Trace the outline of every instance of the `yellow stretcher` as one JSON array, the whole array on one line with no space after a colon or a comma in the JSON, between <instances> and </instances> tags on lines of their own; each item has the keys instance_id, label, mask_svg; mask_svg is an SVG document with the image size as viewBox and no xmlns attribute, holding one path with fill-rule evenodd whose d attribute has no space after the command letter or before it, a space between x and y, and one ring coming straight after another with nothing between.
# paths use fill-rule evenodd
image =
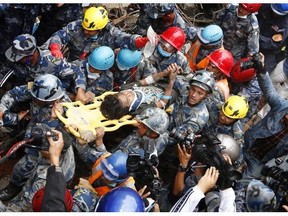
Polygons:
<instances>
[{"instance_id":1,"label":"yellow stretcher","mask_svg":"<svg viewBox=\"0 0 288 216\"><path fill-rule=\"evenodd\" d=\"M57 117L64 123L69 132L73 134L77 138L81 137L80 134L81 131L91 131L96 138L96 127L104 127L104 131L107 132L114 131L118 129L122 126L131 124L135 124L136 122L131 115L126 115L119 119L108 120L104 117L100 111L100 106L106 95L118 93L116 92L107 92L95 98L93 104L83 105L80 101L72 102L64 102L62 103L64 110L63 114L57 111L56 112Z\"/></svg>"}]
</instances>

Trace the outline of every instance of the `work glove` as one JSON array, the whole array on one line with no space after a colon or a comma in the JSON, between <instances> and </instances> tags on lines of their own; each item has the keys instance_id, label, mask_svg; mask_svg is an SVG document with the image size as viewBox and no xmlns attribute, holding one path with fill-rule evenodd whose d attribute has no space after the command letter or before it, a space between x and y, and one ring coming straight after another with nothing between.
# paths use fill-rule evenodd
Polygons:
<instances>
[{"instance_id":1,"label":"work glove","mask_svg":"<svg viewBox=\"0 0 288 216\"><path fill-rule=\"evenodd\" d=\"M255 69L257 74L265 74L266 72L263 65L262 60L262 55L261 57L260 53L256 53L258 54L254 54L252 57L252 59L254 66Z\"/></svg>"},{"instance_id":2,"label":"work glove","mask_svg":"<svg viewBox=\"0 0 288 216\"><path fill-rule=\"evenodd\" d=\"M136 48L140 49L144 48L146 44L149 40L148 37L137 37L135 40L135 44Z\"/></svg>"},{"instance_id":3,"label":"work glove","mask_svg":"<svg viewBox=\"0 0 288 216\"><path fill-rule=\"evenodd\" d=\"M52 55L57 58L59 58L63 59L63 55L60 48L60 45L56 43L52 43L49 47L50 50Z\"/></svg>"}]
</instances>

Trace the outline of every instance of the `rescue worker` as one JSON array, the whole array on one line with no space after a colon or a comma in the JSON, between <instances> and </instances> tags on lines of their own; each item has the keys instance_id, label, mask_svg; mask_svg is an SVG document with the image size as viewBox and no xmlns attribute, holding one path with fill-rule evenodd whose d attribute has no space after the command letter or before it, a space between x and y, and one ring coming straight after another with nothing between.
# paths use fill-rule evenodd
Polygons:
<instances>
[{"instance_id":1,"label":"rescue worker","mask_svg":"<svg viewBox=\"0 0 288 216\"><path fill-rule=\"evenodd\" d=\"M41 74L52 74L58 77L62 82L63 87L68 91L72 91L73 93L78 94L78 91L81 92L81 89L85 89L85 76L78 67L69 63L62 59L54 58L49 50L43 50L39 47L37 47L35 38L29 34L23 34L19 35L14 39L13 44L10 48L6 50L5 54L7 59L12 62L19 63L24 66L13 72L22 83L22 85L29 81L32 81L36 77ZM73 86L74 88L69 87ZM79 95L80 98L80 92Z\"/></svg>"},{"instance_id":2,"label":"rescue worker","mask_svg":"<svg viewBox=\"0 0 288 216\"><path fill-rule=\"evenodd\" d=\"M262 92L259 86L258 82L256 78L256 74L253 63L250 58L245 58L238 60L233 66L231 72L230 80L229 81L230 93L236 95L240 95L244 96L247 100L249 104L249 110L245 118L241 119L242 124L245 124L250 120L257 110L262 97Z\"/></svg>"},{"instance_id":3,"label":"rescue worker","mask_svg":"<svg viewBox=\"0 0 288 216\"><path fill-rule=\"evenodd\" d=\"M137 124L133 125L138 129L121 141L117 148L124 149L130 153L139 154L143 159L149 152L150 154L149 159L152 155L159 156L163 152L165 148L167 143L168 133L167 129L169 124L169 119L168 115L165 111L155 107L151 107L144 110L140 115L136 115L135 117Z\"/></svg>"},{"instance_id":4,"label":"rescue worker","mask_svg":"<svg viewBox=\"0 0 288 216\"><path fill-rule=\"evenodd\" d=\"M68 61L73 61L79 59L83 59L87 58L90 53L97 47L102 45L108 46L114 49L121 47L126 47L132 50L140 49L143 48L148 41L148 38L143 38L138 35L131 35L124 32L112 25L109 21L108 17L108 13L105 8L100 6L98 7L90 7L85 11L83 19L79 19L75 21L69 23L69 24L53 34L43 45L45 48L49 48L52 54L56 57L63 58L62 47L66 46L69 48L69 52Z\"/></svg>"},{"instance_id":5,"label":"rescue worker","mask_svg":"<svg viewBox=\"0 0 288 216\"><path fill-rule=\"evenodd\" d=\"M282 61L286 56L286 47L288 35L288 4L282 3L274 3L270 4L263 4L259 11L257 15L256 15L259 23L260 35L259 41L260 45L260 52L265 55L265 65L266 69L270 74L274 70L278 62Z\"/></svg>"},{"instance_id":6,"label":"rescue worker","mask_svg":"<svg viewBox=\"0 0 288 216\"><path fill-rule=\"evenodd\" d=\"M212 72L215 80L215 89L213 93L210 98L211 98L212 96L213 100L218 100L223 102L227 100L230 95L230 91L229 84L227 78L229 78L232 67L234 63L234 60L232 54L227 50L222 49L218 49L213 52L209 55L208 56L209 62L206 68L207 71Z\"/></svg>"},{"instance_id":7,"label":"rescue worker","mask_svg":"<svg viewBox=\"0 0 288 216\"><path fill-rule=\"evenodd\" d=\"M229 135L235 139L240 148L240 152L237 160L232 164L237 168L244 164L243 152L244 138L244 134L242 128L242 124L240 120L246 116L249 109L248 101L245 97L236 95L231 95L224 103L213 101L211 103L207 104L210 115L209 116L209 120L207 124L203 130L203 132L207 132L212 131L217 134L225 134Z\"/></svg>"},{"instance_id":8,"label":"rescue worker","mask_svg":"<svg viewBox=\"0 0 288 216\"><path fill-rule=\"evenodd\" d=\"M262 4L256 3L240 3L239 5L229 4L224 8L217 13L213 21L222 28L224 35L225 40L223 42L224 48L230 51L236 61L242 58L247 57L259 52L259 27L257 18L255 14L260 8Z\"/></svg>"},{"instance_id":9,"label":"rescue worker","mask_svg":"<svg viewBox=\"0 0 288 216\"><path fill-rule=\"evenodd\" d=\"M114 90L118 91L121 87L123 85L140 80L140 78L138 74L138 65L143 58L142 51L134 50L135 51L125 48L121 48L116 54L115 52L116 56L115 63L111 69L112 74L113 72L114 82Z\"/></svg>"},{"instance_id":10,"label":"rescue worker","mask_svg":"<svg viewBox=\"0 0 288 216\"><path fill-rule=\"evenodd\" d=\"M139 71L139 79L143 79L150 75L164 71L167 67L173 63L175 63L182 69L181 74L189 75L190 69L188 65L187 59L181 51L186 39L186 35L182 29L178 27L170 27L160 35L158 43L153 52L150 56L143 59L138 66Z\"/></svg>"},{"instance_id":11,"label":"rescue worker","mask_svg":"<svg viewBox=\"0 0 288 216\"><path fill-rule=\"evenodd\" d=\"M185 46L185 55L189 61L189 65L192 71L195 71L205 69L209 61L210 60L206 57L214 51L219 49L223 49L223 31L218 25L212 24L202 28L196 29L190 28L192 32L192 34L190 31L190 34L195 35L188 38L188 42Z\"/></svg>"},{"instance_id":12,"label":"rescue worker","mask_svg":"<svg viewBox=\"0 0 288 216\"><path fill-rule=\"evenodd\" d=\"M188 83L187 81L179 80L181 82L175 82L174 88L179 89L180 95L176 100L174 104L171 105L170 122L169 126L170 136L169 145L175 145L180 142L185 141L188 145L193 143L196 134L200 132L204 128L208 121L209 117L209 113L204 100L213 92L215 81L212 74L206 70L202 70L195 73Z\"/></svg>"},{"instance_id":13,"label":"rescue worker","mask_svg":"<svg viewBox=\"0 0 288 216\"><path fill-rule=\"evenodd\" d=\"M184 20L181 16L176 8L176 4L174 3L145 3L143 4L138 4L140 8L140 14L137 20L136 25L134 32L141 35L146 36L148 28L150 25L157 34L161 34L165 31L170 27L175 26L180 28L184 30L185 32L186 24Z\"/></svg>"},{"instance_id":14,"label":"rescue worker","mask_svg":"<svg viewBox=\"0 0 288 216\"><path fill-rule=\"evenodd\" d=\"M46 179L46 173L50 163L47 157L47 152L49 145L41 139L34 137L37 130L40 137L39 130L44 132L43 125L51 129L56 129L62 132L65 142L60 163L65 177L66 182L72 179L75 169L74 153L72 146L73 141L71 137L62 126L55 113L56 108L59 112L63 112L60 102L70 101L62 88L61 81L53 75L49 74L37 76L34 82L33 86L30 90L26 85L16 87L9 91L2 97L0 106L1 124L7 126L17 125L18 121L29 115L30 120L25 132L24 140L33 139L32 143L28 143L28 147L25 150L25 155L15 164L8 186L0 190L0 199L4 201L9 200L18 194L19 195L8 204L7 211L31 211L31 205L33 196L37 190L45 185ZM23 101L28 101L30 104L30 109L17 114L11 112L12 107ZM39 124L43 126L39 129Z\"/></svg>"},{"instance_id":15,"label":"rescue worker","mask_svg":"<svg viewBox=\"0 0 288 216\"><path fill-rule=\"evenodd\" d=\"M114 78L112 73L109 69L113 66L115 56L113 51L110 47L106 46L101 46L97 48L91 53L87 59L81 61L75 60L77 61L71 62L73 63L80 67L80 68L85 75L86 79L86 89L81 89L81 90L85 96L81 100L82 103L86 104L93 101L94 97L102 94L107 91L112 91L113 87L113 82ZM78 99L76 96L76 102Z\"/></svg>"}]
</instances>

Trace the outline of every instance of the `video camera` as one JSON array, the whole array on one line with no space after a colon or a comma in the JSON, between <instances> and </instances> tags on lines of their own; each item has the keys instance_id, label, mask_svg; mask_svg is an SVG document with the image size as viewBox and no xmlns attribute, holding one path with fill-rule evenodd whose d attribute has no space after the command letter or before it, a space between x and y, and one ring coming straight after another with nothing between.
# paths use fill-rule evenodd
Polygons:
<instances>
[{"instance_id":1,"label":"video camera","mask_svg":"<svg viewBox=\"0 0 288 216\"><path fill-rule=\"evenodd\" d=\"M159 163L158 157L155 155L151 155L152 151L151 145L147 142L143 145L145 149L145 155L142 159L140 154L130 154L128 155L127 164L127 169L128 175L129 175L135 178L137 187L141 188L145 185L147 185L147 190L151 192L151 198L152 198L157 202L159 199L161 195L162 187L162 180L158 177L154 167L157 167Z\"/></svg>"},{"instance_id":2,"label":"video camera","mask_svg":"<svg viewBox=\"0 0 288 216\"><path fill-rule=\"evenodd\" d=\"M193 159L197 162L207 165L209 167L213 166L218 170L220 174L218 180L216 184L219 189L224 189L232 186L234 180L239 180L242 178L242 174L238 171L230 164L226 161L221 153L222 149L220 145L221 141L217 137L216 133L210 131L200 136L202 137L197 137L194 142L192 149Z\"/></svg>"},{"instance_id":3,"label":"video camera","mask_svg":"<svg viewBox=\"0 0 288 216\"><path fill-rule=\"evenodd\" d=\"M288 196L288 160L288 156L284 156L274 159L270 160L268 163L267 162L263 168L262 167L261 173L263 176L273 178L271 179L266 179L266 183L277 195L279 202L282 202L287 205L288 199L287 194Z\"/></svg>"}]
</instances>

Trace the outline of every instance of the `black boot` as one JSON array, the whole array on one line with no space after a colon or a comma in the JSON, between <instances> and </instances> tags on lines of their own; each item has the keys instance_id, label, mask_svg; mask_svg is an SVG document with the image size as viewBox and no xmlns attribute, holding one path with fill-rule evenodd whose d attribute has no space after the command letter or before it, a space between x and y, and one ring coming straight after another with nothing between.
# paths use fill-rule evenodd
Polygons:
<instances>
[{"instance_id":1,"label":"black boot","mask_svg":"<svg viewBox=\"0 0 288 216\"><path fill-rule=\"evenodd\" d=\"M13 198L14 197L21 191L22 187L17 186L11 182L9 182L9 184L4 188L0 190L0 200L3 201L7 201Z\"/></svg>"}]
</instances>

